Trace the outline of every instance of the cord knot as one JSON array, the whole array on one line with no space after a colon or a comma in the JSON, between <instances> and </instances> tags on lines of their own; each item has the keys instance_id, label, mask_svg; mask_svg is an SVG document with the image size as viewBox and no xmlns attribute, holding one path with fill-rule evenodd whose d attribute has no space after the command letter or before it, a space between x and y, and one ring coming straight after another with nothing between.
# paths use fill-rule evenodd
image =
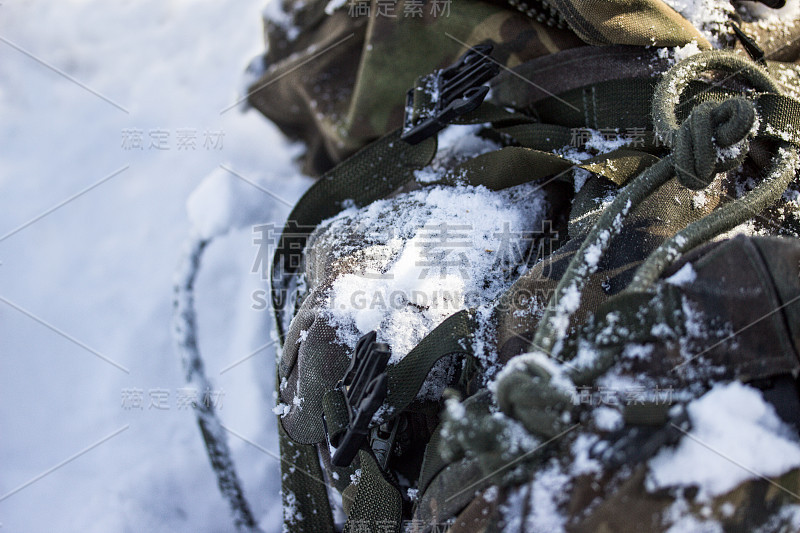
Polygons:
<instances>
[{"instance_id":1,"label":"cord knot","mask_svg":"<svg viewBox=\"0 0 800 533\"><path fill-rule=\"evenodd\" d=\"M749 151L748 138L753 130L756 119L755 107L748 99L736 97L726 100L722 103L706 102L695 107L677 131L673 149L674 169L680 183L691 190L703 189L711 184L716 174L732 169L740 165Z\"/></svg>"}]
</instances>

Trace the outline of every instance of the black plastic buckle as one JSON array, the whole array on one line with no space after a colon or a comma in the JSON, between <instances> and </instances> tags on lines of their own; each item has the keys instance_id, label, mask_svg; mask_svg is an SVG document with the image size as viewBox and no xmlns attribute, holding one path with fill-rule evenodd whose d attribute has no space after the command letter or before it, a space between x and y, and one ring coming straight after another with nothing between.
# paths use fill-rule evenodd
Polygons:
<instances>
[{"instance_id":1,"label":"black plastic buckle","mask_svg":"<svg viewBox=\"0 0 800 533\"><path fill-rule=\"evenodd\" d=\"M416 144L433 135L445 127L456 118L475 109L482 103L490 88L482 85L499 73L499 65L489 55L493 48L491 44L481 44L471 48L454 64L444 69L436 71L420 79L414 88L410 89L407 94L403 129L401 139L411 144Z\"/></svg>"},{"instance_id":2,"label":"black plastic buckle","mask_svg":"<svg viewBox=\"0 0 800 533\"><path fill-rule=\"evenodd\" d=\"M382 404L387 394L387 376L385 372L391 353L388 344L375 342L377 337L376 332L372 331L361 337L357 343L354 355L344 376L337 386L342 390L347 402L349 417L348 429L341 439L331 460L334 466L345 467L350 465L358 451L365 443L370 432L369 426L375 413Z\"/></svg>"},{"instance_id":3,"label":"black plastic buckle","mask_svg":"<svg viewBox=\"0 0 800 533\"><path fill-rule=\"evenodd\" d=\"M741 43L752 60L765 67L767 66L765 52L758 45L755 40L746 34L735 22L731 22L730 24L736 36Z\"/></svg>"}]
</instances>

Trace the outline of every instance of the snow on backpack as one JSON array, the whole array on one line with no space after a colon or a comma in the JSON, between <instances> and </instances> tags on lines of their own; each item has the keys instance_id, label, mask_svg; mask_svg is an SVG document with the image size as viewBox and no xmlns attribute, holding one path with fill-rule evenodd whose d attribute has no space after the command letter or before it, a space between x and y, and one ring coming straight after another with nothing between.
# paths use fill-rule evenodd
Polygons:
<instances>
[{"instance_id":1,"label":"snow on backpack","mask_svg":"<svg viewBox=\"0 0 800 533\"><path fill-rule=\"evenodd\" d=\"M324 16L321 3L286 3L302 31L283 25L269 54L288 58L267 70L249 99L269 117L310 144L306 168L324 171L291 212L273 258L271 288L281 352L276 371L285 529L289 531L647 531L797 530L800 483L800 403L796 381L800 364L800 152L800 108L796 64L765 61L765 41L735 26L739 52L715 50L697 53L678 63L658 45L712 48L710 40L660 0L646 1L634 12L623 2L563 1L530 3L469 2L452 17L394 20L349 15L344 6ZM218 421L210 408L197 405L198 420L214 467L241 531L258 530L238 483ZM316 90L286 92L301 55L288 53L323 37L333 42L352 29L345 45L316 70ZM192 286L205 241L192 246L177 292L177 329L193 331ZM463 53L407 85L395 130L397 97L385 98L411 66L438 60L458 49ZM354 54L360 58L356 84L341 98L326 97L320 80L331 80L333 95ZM206 384L197 347L187 338L180 345L189 381ZM448 31L466 20L477 21L463 40ZM391 58L407 66L394 71L386 64L387 45L399 43ZM425 57L433 41L446 43L440 56ZM270 95L293 106L269 106ZM547 49L550 34L564 46ZM324 77L337 67L342 77Z\"/></svg>"}]
</instances>

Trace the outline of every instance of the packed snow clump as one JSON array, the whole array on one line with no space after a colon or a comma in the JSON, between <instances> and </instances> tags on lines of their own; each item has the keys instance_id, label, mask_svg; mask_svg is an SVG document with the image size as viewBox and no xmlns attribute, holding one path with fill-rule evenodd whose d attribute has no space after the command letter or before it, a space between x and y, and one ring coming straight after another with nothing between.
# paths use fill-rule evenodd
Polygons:
<instances>
[{"instance_id":1,"label":"packed snow clump","mask_svg":"<svg viewBox=\"0 0 800 533\"><path fill-rule=\"evenodd\" d=\"M679 486L695 486L699 489L697 498L703 500L727 493L746 480L757 477L775 477L800 466L800 443L789 428L779 419L772 405L766 402L759 390L738 382L718 384L708 393L687 406L692 425L691 429L675 449L663 449L649 461L648 490Z\"/></svg>"}]
</instances>

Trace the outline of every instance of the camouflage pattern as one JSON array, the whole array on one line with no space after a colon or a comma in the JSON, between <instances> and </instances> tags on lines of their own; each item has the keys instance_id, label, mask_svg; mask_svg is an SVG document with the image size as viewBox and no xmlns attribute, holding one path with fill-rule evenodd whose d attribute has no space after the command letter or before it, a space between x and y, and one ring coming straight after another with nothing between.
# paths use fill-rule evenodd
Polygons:
<instances>
[{"instance_id":1,"label":"camouflage pattern","mask_svg":"<svg viewBox=\"0 0 800 533\"><path fill-rule=\"evenodd\" d=\"M593 438L595 450L621 450L621 458L606 453L596 456L605 464L601 473L574 475L567 499L563 501L566 532L608 532L667 531L677 519L689 517L714 532L711 521L719 523L724 531L794 531L785 507L797 505L800 469L792 469L773 479L751 479L708 501L698 500L692 487L676 487L654 490L645 486L648 455L646 443L670 431L665 410L703 395L711 383L737 380L752 383L761 388L780 414L783 402L788 423L798 423L796 391L786 396L773 392L778 377L796 375L800 367L800 345L796 317L800 309L800 241L793 238L739 236L735 239L711 243L695 251L665 273L665 279L690 263L697 277L690 283L680 286L662 280L654 291L640 294L624 294L608 299L585 325L580 336L614 363L595 370L590 383L602 376L626 377L650 390L670 391L670 400L662 411L665 418L636 416L648 406L628 405L620 398L627 422L621 430L611 432L595 427L589 417L573 414L583 427L559 441L550 454L552 464L558 464L564 472L581 459L574 452L577 438ZM479 516L484 531L502 531L511 526L502 509L513 495L528 495L533 485L510 483L506 475L505 488L497 501L486 502L484 491L461 512L455 521L474 524ZM619 354L630 344L649 350L643 359L619 358ZM708 335L686 326L690 321L687 312L699 316ZM514 524L514 531L539 531L536 525ZM666 445L673 444L682 436L674 431L671 436L658 440ZM533 472L546 466L543 457ZM433 512L417 510L421 518ZM472 440L487 439L473 432ZM651 414L656 412L655 405L649 405ZM419 503L430 505L426 496ZM648 438L636 437L637 430ZM477 450L465 457L477 457Z\"/></svg>"},{"instance_id":2,"label":"camouflage pattern","mask_svg":"<svg viewBox=\"0 0 800 533\"><path fill-rule=\"evenodd\" d=\"M633 2L629 0L548 0L559 10L579 36L589 44L598 45L618 44L644 46L681 46L695 40L701 49L710 49L711 45L706 38L685 19L662 0L644 0Z\"/></svg>"},{"instance_id":3,"label":"camouflage pattern","mask_svg":"<svg viewBox=\"0 0 800 533\"><path fill-rule=\"evenodd\" d=\"M309 148L304 160L304 172L314 175L320 174L369 142L401 125L407 91L419 76L449 65L469 47L481 43L494 44L493 57L506 66L513 67L534 58L584 44L572 31L549 28L501 2L462 0L454 2L427 0L416 14L405 0L388 3L396 7L387 15L385 0L349 3L328 16L320 13L326 2L284 2L285 9L299 32L293 41L283 27L269 20L265 21L269 44L265 74L248 88L249 102L290 136L304 141Z\"/></svg>"},{"instance_id":4,"label":"camouflage pattern","mask_svg":"<svg viewBox=\"0 0 800 533\"><path fill-rule=\"evenodd\" d=\"M588 1L554 0L550 3L564 15L571 30L550 27L500 1L461 0L457 2L426 0L420 9L398 0L388 12L385 1L350 1L327 17L324 12L325 1L280 0L285 15L280 23L265 17L268 51L264 58L265 73L248 88L248 102L274 122L290 137L302 140L307 146L303 171L317 176L371 141L401 125L405 93L418 76L449 65L470 46L481 43L495 44L494 58L511 68L531 59L589 43L652 46L679 46L695 41L701 49L710 49L710 44L696 29L661 0L635 2L599 0ZM741 26L764 50L770 61L796 61L800 47L800 26L788 26L777 33L745 19Z\"/></svg>"},{"instance_id":5,"label":"camouflage pattern","mask_svg":"<svg viewBox=\"0 0 800 533\"><path fill-rule=\"evenodd\" d=\"M496 87L493 101L533 114L547 97L611 79L647 79L667 67L657 59L634 65L632 57L649 54L640 48L609 47L601 53L583 44L676 46L695 40L701 48L711 47L700 33L660 0L625 1L551 0L571 29L549 27L501 1L465 1L451 4L449 16L434 15L428 0L420 17L404 17L409 1L394 3L396 17L378 16L379 1L349 2L328 16L322 12L328 1L283 1L283 8L296 28L266 20L269 43L266 72L250 89L249 102L292 136L308 144L304 171L317 175L401 123L405 93L419 75L449 65L471 45L488 42L495 45L494 57L518 73L530 73L547 61L553 68L575 62L539 79L535 89L523 82ZM723 240L698 248L664 274L651 292L625 292L637 266L657 247L680 230L740 196L766 164L771 145L755 140L743 168L718 178L699 196L673 179L633 210L583 293L578 310L570 319L564 358L579 357L581 349L598 352L596 364L572 375L575 385L593 386L604 375L633 379L647 387L679 391L682 403L701 397L715 381L740 380L768 390L772 380L800 372L800 216L796 210L797 178L781 202L753 218L752 227L765 237ZM792 470L773 480L751 479L707 503L696 501L691 487L648 490L645 482L650 441L673 446L681 436L670 429L668 410L656 402L623 410L625 425L612 433L592 425L591 410L576 404L562 408L566 398L543 387L530 402L529 418L504 416L492 402L480 404L474 395L464 402L471 416L465 422L450 418L439 402L415 406L415 434L426 443L391 466L408 480L422 484L412 509L406 500L403 517L411 520L410 531L539 531L513 519L507 510L521 504L517 516L530 514L529 497L538 476L564 471L585 458L576 456L574 445L580 437L621 452L617 457L598 455L602 473L569 476L570 489L559 503L567 532L667 531L679 515L693 517L700 525L715 519L725 531L788 531L789 517L781 514L800 491L800 469ZM369 240L355 218L344 233L321 225L310 238L305 258L303 291L284 346L279 368L281 401L292 407L295 396L304 397L304 409L292 408L280 422L291 441L317 445L327 479L343 495L346 513L363 504L368 488L349 481L359 462L347 469L332 467L321 417L323 393L336 386L350 359L324 312L326 292L337 277L381 261L380 246ZM573 173L547 184L550 229L536 244L544 258L529 269L498 302L492 317L500 366L527 351L545 306L584 236L622 185L595 173L575 193ZM770 54L770 70L790 94L797 90L800 24L782 42L746 19L742 27ZM556 428L547 437L559 437L575 423L583 426L536 453L509 452L507 435L522 435L544 419ZM688 263L697 275L694 282L683 286L665 280ZM616 62L614 69L573 66L602 54ZM669 152L648 131L644 151L659 158ZM648 349L649 357L623 361L620 355L632 343ZM698 337L688 323L698 315L703 317L709 333ZM564 129L576 125L554 111L545 120ZM608 127L628 127L621 116L616 124L612 113ZM542 415L539 400L554 407ZM392 486L393 480L377 478L380 486ZM400 199L390 209L404 209Z\"/></svg>"}]
</instances>

